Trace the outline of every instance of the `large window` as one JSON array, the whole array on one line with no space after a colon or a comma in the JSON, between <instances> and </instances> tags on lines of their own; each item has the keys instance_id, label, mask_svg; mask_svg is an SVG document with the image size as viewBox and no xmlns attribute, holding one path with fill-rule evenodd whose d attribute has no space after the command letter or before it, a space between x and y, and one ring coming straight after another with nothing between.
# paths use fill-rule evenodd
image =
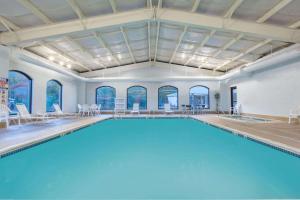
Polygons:
<instances>
[{"instance_id":1,"label":"large window","mask_svg":"<svg viewBox=\"0 0 300 200\"><path fill-rule=\"evenodd\" d=\"M58 104L62 109L62 84L59 82L55 80L51 80L47 82L46 97L46 111L48 112L52 112L54 111L53 104Z\"/></svg>"},{"instance_id":2,"label":"large window","mask_svg":"<svg viewBox=\"0 0 300 200\"><path fill-rule=\"evenodd\" d=\"M32 90L32 80L29 76L24 73L17 71L12 71L14 70L10 71L8 76L9 78L9 107L13 112L17 112L16 105L16 104L20 103L25 104L25 105L30 113L31 112L31 108Z\"/></svg>"},{"instance_id":3,"label":"large window","mask_svg":"<svg viewBox=\"0 0 300 200\"><path fill-rule=\"evenodd\" d=\"M195 86L191 88L190 89L189 94L190 104L193 108L197 107L206 108L204 109L209 109L210 105L209 100L209 88L208 88L204 86Z\"/></svg>"},{"instance_id":4,"label":"large window","mask_svg":"<svg viewBox=\"0 0 300 200\"><path fill-rule=\"evenodd\" d=\"M170 104L172 109L178 109L178 89L176 87L172 86L163 86L158 89L158 109L163 109L165 104L169 103Z\"/></svg>"},{"instance_id":5,"label":"large window","mask_svg":"<svg viewBox=\"0 0 300 200\"><path fill-rule=\"evenodd\" d=\"M113 110L115 106L115 101L114 103L116 96L116 92L115 88L108 86L103 86L96 89L96 103L97 105L101 104L101 109L104 110Z\"/></svg>"},{"instance_id":6,"label":"large window","mask_svg":"<svg viewBox=\"0 0 300 200\"><path fill-rule=\"evenodd\" d=\"M129 109L129 110L133 108L133 104L135 103L139 103L139 108L142 110L146 110L147 108L147 89L145 87L139 86L133 86L127 89L127 109Z\"/></svg>"}]
</instances>

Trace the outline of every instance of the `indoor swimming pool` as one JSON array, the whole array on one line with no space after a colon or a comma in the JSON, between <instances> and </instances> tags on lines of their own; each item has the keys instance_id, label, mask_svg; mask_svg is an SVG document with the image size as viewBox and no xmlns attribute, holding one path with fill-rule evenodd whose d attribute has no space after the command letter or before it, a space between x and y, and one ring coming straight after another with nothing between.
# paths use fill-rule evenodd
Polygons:
<instances>
[{"instance_id":1,"label":"indoor swimming pool","mask_svg":"<svg viewBox=\"0 0 300 200\"><path fill-rule=\"evenodd\" d=\"M167 119L114 119L101 122L79 130L67 135L4 157L0 159L0 198L77 198L81 199L94 198L112 199L153 198L161 199L180 198L300 198L300 158L296 156L248 139L234 135L226 131L192 119Z\"/></svg>"}]
</instances>

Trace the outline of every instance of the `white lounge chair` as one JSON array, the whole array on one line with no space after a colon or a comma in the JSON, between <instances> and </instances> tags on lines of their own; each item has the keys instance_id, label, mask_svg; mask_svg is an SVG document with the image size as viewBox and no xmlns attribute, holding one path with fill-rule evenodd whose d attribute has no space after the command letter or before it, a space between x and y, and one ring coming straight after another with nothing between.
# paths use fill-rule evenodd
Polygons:
<instances>
[{"instance_id":1,"label":"white lounge chair","mask_svg":"<svg viewBox=\"0 0 300 200\"><path fill-rule=\"evenodd\" d=\"M44 121L46 119L52 119L48 117L47 118L47 113L41 114L39 114L36 116L31 115L28 111L26 106L24 105L26 104L16 104L16 107L18 111L20 119L26 121L24 122L33 121Z\"/></svg>"},{"instance_id":2,"label":"white lounge chair","mask_svg":"<svg viewBox=\"0 0 300 200\"><path fill-rule=\"evenodd\" d=\"M133 106L133 110L132 108L131 114L140 114L139 105L139 103L134 103Z\"/></svg>"},{"instance_id":3,"label":"white lounge chair","mask_svg":"<svg viewBox=\"0 0 300 200\"><path fill-rule=\"evenodd\" d=\"M74 113L64 113L61 109L61 107L57 104L53 104L54 112L48 114L51 116L54 115L52 116L61 117L73 117L77 115Z\"/></svg>"},{"instance_id":4,"label":"white lounge chair","mask_svg":"<svg viewBox=\"0 0 300 200\"><path fill-rule=\"evenodd\" d=\"M290 122L291 124L293 119L297 119L300 118L300 105L297 109L291 110L290 110L288 123L290 124Z\"/></svg>"},{"instance_id":5,"label":"white lounge chair","mask_svg":"<svg viewBox=\"0 0 300 200\"><path fill-rule=\"evenodd\" d=\"M166 104L164 104L164 110L165 114L171 114L175 112L171 109L171 105L168 103Z\"/></svg>"},{"instance_id":6,"label":"white lounge chair","mask_svg":"<svg viewBox=\"0 0 300 200\"><path fill-rule=\"evenodd\" d=\"M3 104L0 104L0 122L4 122L6 123L6 127L8 128L10 124L9 122L12 120L17 121L18 125L20 125L20 118L18 114L16 115L10 115L11 112L12 114L12 112L7 105Z\"/></svg>"}]
</instances>

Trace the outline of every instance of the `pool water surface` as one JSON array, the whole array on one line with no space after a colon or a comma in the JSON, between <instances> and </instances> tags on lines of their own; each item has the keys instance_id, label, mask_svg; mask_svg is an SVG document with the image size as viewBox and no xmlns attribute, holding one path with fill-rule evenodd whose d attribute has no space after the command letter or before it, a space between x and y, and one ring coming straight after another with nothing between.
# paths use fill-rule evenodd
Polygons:
<instances>
[{"instance_id":1,"label":"pool water surface","mask_svg":"<svg viewBox=\"0 0 300 200\"><path fill-rule=\"evenodd\" d=\"M120 198L126 199L139 198L157 198L161 199L172 198L300 198L300 158L277 150L256 142L236 136L224 130L190 119L121 119L117 120L107 120L80 130L65 136L11 155L0 159L0 198L101 198L105 199Z\"/></svg>"}]
</instances>

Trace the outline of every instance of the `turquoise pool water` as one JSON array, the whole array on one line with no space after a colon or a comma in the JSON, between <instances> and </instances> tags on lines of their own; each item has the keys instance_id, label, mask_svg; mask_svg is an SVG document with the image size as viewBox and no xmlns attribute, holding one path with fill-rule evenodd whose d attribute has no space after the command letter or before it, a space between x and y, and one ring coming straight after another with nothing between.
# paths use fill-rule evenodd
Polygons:
<instances>
[{"instance_id":1,"label":"turquoise pool water","mask_svg":"<svg viewBox=\"0 0 300 200\"><path fill-rule=\"evenodd\" d=\"M246 139L230 134L223 130L209 126L198 121L187 119L123 119L121 120L108 120L86 128L65 136L0 159L0 198L101 198L105 199L120 198L158 198L162 199L171 198L300 198L300 158L282 152Z\"/></svg>"}]
</instances>

